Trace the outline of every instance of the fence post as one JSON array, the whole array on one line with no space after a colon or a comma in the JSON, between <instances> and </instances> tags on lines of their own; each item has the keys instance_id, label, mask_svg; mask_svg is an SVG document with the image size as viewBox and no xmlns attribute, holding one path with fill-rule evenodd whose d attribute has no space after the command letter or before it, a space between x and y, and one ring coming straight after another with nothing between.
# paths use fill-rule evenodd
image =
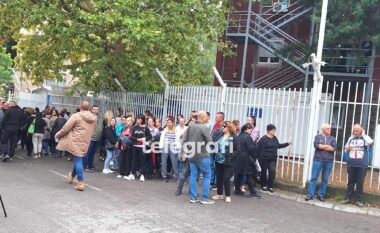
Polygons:
<instances>
[{"instance_id":1,"label":"fence post","mask_svg":"<svg viewBox=\"0 0 380 233\"><path fill-rule=\"evenodd\" d=\"M156 71L162 81L165 85L164 98L163 108L162 119L162 125L165 125L166 123L166 116L168 107L169 91L170 85L169 87L169 82L164 76L161 71L157 68L156 67Z\"/></svg>"},{"instance_id":2,"label":"fence post","mask_svg":"<svg viewBox=\"0 0 380 233\"><path fill-rule=\"evenodd\" d=\"M304 159L303 178L302 182L304 188L306 184L311 174L311 169L310 169L313 159L313 152L314 150L312 145L313 143L314 134L317 132L319 120L320 108L320 103L322 91L323 80L323 76L321 73L321 66L324 66L325 62L322 62L322 58L324 39L327 14L328 0L323 0L322 5L321 17L319 35L317 51L316 56L314 53L311 55L312 61L311 63L302 64L303 68L308 68L311 64L314 70L314 80L312 94L311 99L309 127L307 137L307 146L306 153Z\"/></svg>"},{"instance_id":3,"label":"fence post","mask_svg":"<svg viewBox=\"0 0 380 233\"><path fill-rule=\"evenodd\" d=\"M226 84L223 80L215 66L213 67L213 71L218 81L222 88L221 98L221 102L220 109L219 111L224 112L226 93L226 89L227 85Z\"/></svg>"}]
</instances>

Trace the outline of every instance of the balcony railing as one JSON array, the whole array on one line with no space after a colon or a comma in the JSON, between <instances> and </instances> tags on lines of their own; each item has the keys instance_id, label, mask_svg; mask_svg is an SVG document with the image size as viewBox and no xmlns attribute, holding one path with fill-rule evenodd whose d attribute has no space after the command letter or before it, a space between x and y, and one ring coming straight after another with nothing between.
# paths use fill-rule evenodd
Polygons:
<instances>
[{"instance_id":1,"label":"balcony railing","mask_svg":"<svg viewBox=\"0 0 380 233\"><path fill-rule=\"evenodd\" d=\"M371 63L373 49L367 49L345 48L325 48L323 52L323 59L327 64L322 68L322 72L328 75L336 74L342 74L345 76L368 77L369 71L372 67L369 67Z\"/></svg>"}]
</instances>

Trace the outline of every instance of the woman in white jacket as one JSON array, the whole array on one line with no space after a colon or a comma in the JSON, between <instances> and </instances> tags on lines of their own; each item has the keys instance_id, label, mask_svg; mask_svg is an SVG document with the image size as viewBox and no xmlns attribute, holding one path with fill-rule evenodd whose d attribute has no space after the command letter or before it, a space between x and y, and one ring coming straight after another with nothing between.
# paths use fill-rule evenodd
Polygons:
<instances>
[{"instance_id":1,"label":"woman in white jacket","mask_svg":"<svg viewBox=\"0 0 380 233\"><path fill-rule=\"evenodd\" d=\"M178 130L175 126L174 123L174 119L172 118L168 118L167 120L166 127L162 132L160 138L160 142L159 146L162 152L161 155L161 172L163 181L168 182L167 169L167 162L169 155L172 164L173 174L174 172L173 177L176 179L180 178L179 177L178 166L178 154L180 146L180 134Z\"/></svg>"}]
</instances>

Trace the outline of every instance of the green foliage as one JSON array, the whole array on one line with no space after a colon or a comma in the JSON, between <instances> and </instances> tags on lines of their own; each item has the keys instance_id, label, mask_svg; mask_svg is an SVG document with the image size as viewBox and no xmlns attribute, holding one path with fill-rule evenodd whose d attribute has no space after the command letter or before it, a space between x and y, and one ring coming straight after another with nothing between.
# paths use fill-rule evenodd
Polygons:
<instances>
[{"instance_id":1,"label":"green foliage","mask_svg":"<svg viewBox=\"0 0 380 233\"><path fill-rule=\"evenodd\" d=\"M154 69L159 68L173 85L194 84L205 84L210 82L210 75L212 66L215 61L215 52L218 39L225 27L226 0L222 1L223 5L219 7L219 0L159 0L49 0L38 1L34 0L1 0L0 5L0 34L18 40L16 62L17 68L22 70L36 83L40 83L45 79L61 79L60 71L68 71L80 80L76 87L82 90L93 90L97 92L104 90L116 90L117 86L114 80L118 79L127 90L144 91L156 91L161 89L162 85ZM21 29L26 30L30 33L20 33Z\"/></svg>"},{"instance_id":2,"label":"green foliage","mask_svg":"<svg viewBox=\"0 0 380 233\"><path fill-rule=\"evenodd\" d=\"M12 83L13 72L12 71L12 61L10 55L6 54L5 52L5 48L1 47L0 48L0 85Z\"/></svg>"},{"instance_id":3,"label":"green foliage","mask_svg":"<svg viewBox=\"0 0 380 233\"><path fill-rule=\"evenodd\" d=\"M380 43L380 0L363 0L359 1L355 0L329 0L326 30L325 41L326 47L336 47L340 45L355 44L359 44L364 40L368 39L372 41L378 46ZM316 10L314 18L316 22L320 22L321 0L314 4L316 5ZM313 0L302 0L311 3Z\"/></svg>"}]
</instances>

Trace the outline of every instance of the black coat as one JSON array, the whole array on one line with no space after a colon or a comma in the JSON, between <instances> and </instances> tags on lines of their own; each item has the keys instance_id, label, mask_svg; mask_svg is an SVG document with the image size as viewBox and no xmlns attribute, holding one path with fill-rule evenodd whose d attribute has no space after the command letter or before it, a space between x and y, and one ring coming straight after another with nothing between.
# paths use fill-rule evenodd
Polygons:
<instances>
[{"instance_id":1,"label":"black coat","mask_svg":"<svg viewBox=\"0 0 380 233\"><path fill-rule=\"evenodd\" d=\"M254 174L255 170L255 167L253 161L257 160L257 149L256 144L252 139L251 135L247 134L246 132L242 132L237 138L237 144L236 142L237 148L236 154L235 169L235 173L238 174L242 174L246 175L250 174Z\"/></svg>"},{"instance_id":2,"label":"black coat","mask_svg":"<svg viewBox=\"0 0 380 233\"><path fill-rule=\"evenodd\" d=\"M277 137L269 138L269 137L265 135L257 142L258 156L260 161L265 160L276 160L277 158L277 153L278 149L284 148L290 145L288 144L290 143L279 143Z\"/></svg>"},{"instance_id":3,"label":"black coat","mask_svg":"<svg viewBox=\"0 0 380 233\"><path fill-rule=\"evenodd\" d=\"M235 159L236 160L237 142L237 137L238 136L234 135L229 136L232 137L232 143L229 143L227 147L225 149L225 157L224 166L227 166L232 167L234 164ZM221 135L217 140L218 142L220 138L224 136L225 135ZM233 147L232 151L231 153L230 148L231 144ZM216 153L214 156L216 157Z\"/></svg>"},{"instance_id":4,"label":"black coat","mask_svg":"<svg viewBox=\"0 0 380 233\"><path fill-rule=\"evenodd\" d=\"M35 129L34 133L43 134L44 134L45 128L47 125L45 120L41 118L35 118L34 123L35 125Z\"/></svg>"},{"instance_id":5,"label":"black coat","mask_svg":"<svg viewBox=\"0 0 380 233\"><path fill-rule=\"evenodd\" d=\"M1 128L4 129L9 130L13 130L17 131L20 130L23 125L24 121L24 115L22 109L18 106L13 106L15 107L11 107L8 109L6 111L3 118Z\"/></svg>"},{"instance_id":6,"label":"black coat","mask_svg":"<svg viewBox=\"0 0 380 233\"><path fill-rule=\"evenodd\" d=\"M106 146L108 142L110 144L112 145L115 145L118 141L118 137L117 137L115 132L115 128L110 127L112 126L107 126L104 130L104 136L106 140Z\"/></svg>"},{"instance_id":7,"label":"black coat","mask_svg":"<svg viewBox=\"0 0 380 233\"><path fill-rule=\"evenodd\" d=\"M59 132L63 127L66 123L68 121L64 118L58 118L54 123L51 130L51 139L54 139L57 132Z\"/></svg>"}]
</instances>

